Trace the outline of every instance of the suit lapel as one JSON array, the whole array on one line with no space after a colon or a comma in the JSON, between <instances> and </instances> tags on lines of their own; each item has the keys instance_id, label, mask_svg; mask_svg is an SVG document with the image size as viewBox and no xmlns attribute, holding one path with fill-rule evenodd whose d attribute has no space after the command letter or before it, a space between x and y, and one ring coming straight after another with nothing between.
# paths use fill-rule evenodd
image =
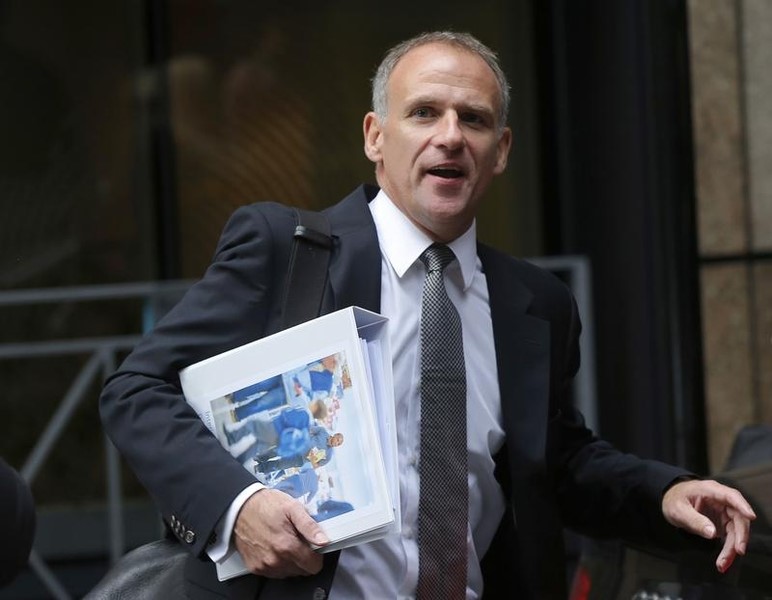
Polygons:
<instances>
[{"instance_id":1,"label":"suit lapel","mask_svg":"<svg viewBox=\"0 0 772 600\"><path fill-rule=\"evenodd\" d=\"M545 453L549 384L550 330L548 321L531 316L527 312L533 298L532 292L520 282L510 262L480 245L479 253L485 273L488 287L502 407L502 416L509 449L511 467L523 472L543 464Z\"/></svg>"},{"instance_id":2,"label":"suit lapel","mask_svg":"<svg viewBox=\"0 0 772 600\"><path fill-rule=\"evenodd\" d=\"M509 495L516 524L519 564L512 566L519 570L521 579L528 589L527 598L564 598L564 582L555 576L555 566L563 562L562 528L547 458L550 380L550 322L527 313L534 300L532 292L522 283L513 262L481 245L478 249L488 286L501 400L503 426L505 430L509 481L500 482Z\"/></svg>"}]
</instances>

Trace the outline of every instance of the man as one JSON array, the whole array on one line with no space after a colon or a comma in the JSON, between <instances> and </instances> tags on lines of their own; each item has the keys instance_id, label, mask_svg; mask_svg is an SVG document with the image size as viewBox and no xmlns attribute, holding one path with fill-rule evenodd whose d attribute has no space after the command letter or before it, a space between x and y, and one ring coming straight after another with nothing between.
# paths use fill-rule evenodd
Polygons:
<instances>
[{"instance_id":1,"label":"man","mask_svg":"<svg viewBox=\"0 0 772 600\"><path fill-rule=\"evenodd\" d=\"M276 330L293 223L289 210L269 203L238 209L224 231L213 263L205 276L107 383L102 400L102 417L109 432L158 503L166 519L186 524L177 531L195 555L223 556L229 547L238 549L249 569L264 579L241 578L226 591L233 597L251 597L261 588L261 598L330 597L334 599L414 597L419 586L417 528L419 520L420 408L418 373L419 314L425 270L419 256L434 243L447 244L456 259L446 268L445 287L461 318L466 369L468 481L468 514L448 514L446 522L468 519L466 572L440 573L446 578L461 576L467 591L451 597L565 598L562 534L564 524L589 534L622 536L639 542L669 542L676 528L724 541L716 566L723 572L745 548L753 512L739 493L715 482L697 480L678 468L621 454L593 436L569 401L567 391L578 366L579 319L568 289L549 274L475 242L475 215L491 179L505 169L512 136L506 125L508 86L493 53L469 35L440 32L417 37L390 50L373 80L373 110L364 119L365 154L374 164L379 189L364 186L327 211L334 240L324 312L356 304L389 316L397 411L402 521L402 534L341 551L337 567L309 549L309 542L324 544L324 534L293 499L275 490L261 489L229 458L185 406L179 390L177 371L193 362ZM216 589L211 566L189 569L192 596L198 587Z\"/></svg>"},{"instance_id":2,"label":"man","mask_svg":"<svg viewBox=\"0 0 772 600\"><path fill-rule=\"evenodd\" d=\"M302 469L298 472L288 476L284 477L274 485L274 489L278 489L290 495L295 498L300 498L306 504L312 501L316 495L319 488L319 474L311 467Z\"/></svg>"},{"instance_id":3,"label":"man","mask_svg":"<svg viewBox=\"0 0 772 600\"><path fill-rule=\"evenodd\" d=\"M235 421L241 421L251 416L286 404L286 397L283 386L281 374L234 392L230 401L236 406L232 410L232 416Z\"/></svg>"},{"instance_id":4,"label":"man","mask_svg":"<svg viewBox=\"0 0 772 600\"><path fill-rule=\"evenodd\" d=\"M314 469L327 465L334 455L334 449L342 445L344 440L343 434L339 433L330 434L325 428L317 425L310 425L303 430L295 429L292 433L292 439L284 431L277 445L254 456L256 472L265 473L296 467L303 467L306 463Z\"/></svg>"},{"instance_id":5,"label":"man","mask_svg":"<svg viewBox=\"0 0 772 600\"><path fill-rule=\"evenodd\" d=\"M308 430L311 420L308 409L302 407L287 407L272 416L268 414L256 414L234 426L226 424L224 428L225 439L232 446L245 437L252 436L256 439L256 446L260 452L279 445L287 448L296 446L302 439L308 437Z\"/></svg>"},{"instance_id":6,"label":"man","mask_svg":"<svg viewBox=\"0 0 772 600\"><path fill-rule=\"evenodd\" d=\"M257 470L263 473L293 467L301 467L307 459L316 467L325 465L332 459L333 449L343 443L343 436L339 433L331 435L324 427L317 424L316 418L312 419L311 414L324 414L317 407L324 406L319 400L310 402L309 407L287 407L271 418L266 415L257 415L241 423L235 428L224 427L224 436L229 445L235 445L248 436L255 441L235 458L242 464L246 464L250 459L254 459ZM318 453L310 453L313 448L319 448ZM318 454L319 458L315 460L309 458Z\"/></svg>"}]
</instances>

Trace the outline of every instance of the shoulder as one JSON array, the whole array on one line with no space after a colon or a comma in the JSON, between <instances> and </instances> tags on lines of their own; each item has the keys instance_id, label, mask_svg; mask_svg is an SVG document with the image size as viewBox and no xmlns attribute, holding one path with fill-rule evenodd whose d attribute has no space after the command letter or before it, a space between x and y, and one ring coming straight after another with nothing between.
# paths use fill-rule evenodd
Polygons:
<instances>
[{"instance_id":1,"label":"shoulder","mask_svg":"<svg viewBox=\"0 0 772 600\"><path fill-rule=\"evenodd\" d=\"M258 256L266 257L281 249L290 245L296 220L293 208L276 202L259 202L240 206L231 214L222 231L216 246L214 262Z\"/></svg>"},{"instance_id":2,"label":"shoulder","mask_svg":"<svg viewBox=\"0 0 772 600\"><path fill-rule=\"evenodd\" d=\"M273 201L262 201L241 206L233 212L226 226L226 230L244 226L266 228L282 234L291 233L296 223L295 208L289 205ZM319 211L326 216L335 232L345 234L350 231L358 231L369 224L374 229L368 207L368 202L377 194L378 188L364 183L355 189L342 199Z\"/></svg>"},{"instance_id":3,"label":"shoulder","mask_svg":"<svg viewBox=\"0 0 772 600\"><path fill-rule=\"evenodd\" d=\"M278 228L290 228L295 220L295 216L294 209L290 206L276 202L268 201L248 204L238 207L231 215L226 223L225 230L243 227L243 226L275 229Z\"/></svg>"}]
</instances>

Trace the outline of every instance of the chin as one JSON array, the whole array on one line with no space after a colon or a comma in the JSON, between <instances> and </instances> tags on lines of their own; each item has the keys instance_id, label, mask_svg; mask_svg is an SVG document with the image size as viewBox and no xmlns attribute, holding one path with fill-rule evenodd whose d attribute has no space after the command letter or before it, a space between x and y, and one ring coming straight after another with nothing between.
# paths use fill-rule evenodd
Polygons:
<instances>
[{"instance_id":1,"label":"chin","mask_svg":"<svg viewBox=\"0 0 772 600\"><path fill-rule=\"evenodd\" d=\"M460 218L469 213L474 202L466 195L460 196L445 196L439 195L432 199L430 206L430 210L438 216L444 215L447 219L456 218Z\"/></svg>"}]
</instances>

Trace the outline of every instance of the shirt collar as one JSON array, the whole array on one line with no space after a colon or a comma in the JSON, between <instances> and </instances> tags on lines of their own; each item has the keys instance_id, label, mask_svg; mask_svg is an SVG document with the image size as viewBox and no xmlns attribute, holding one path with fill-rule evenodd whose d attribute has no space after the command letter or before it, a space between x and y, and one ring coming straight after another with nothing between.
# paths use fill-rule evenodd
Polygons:
<instances>
[{"instance_id":1,"label":"shirt collar","mask_svg":"<svg viewBox=\"0 0 772 600\"><path fill-rule=\"evenodd\" d=\"M380 247L382 252L400 279L433 242L426 234L415 226L410 220L381 189L369 205L377 229ZM476 221L473 222L464 234L447 244L455 254L461 272L464 292L472 284L477 260L476 235Z\"/></svg>"}]
</instances>

